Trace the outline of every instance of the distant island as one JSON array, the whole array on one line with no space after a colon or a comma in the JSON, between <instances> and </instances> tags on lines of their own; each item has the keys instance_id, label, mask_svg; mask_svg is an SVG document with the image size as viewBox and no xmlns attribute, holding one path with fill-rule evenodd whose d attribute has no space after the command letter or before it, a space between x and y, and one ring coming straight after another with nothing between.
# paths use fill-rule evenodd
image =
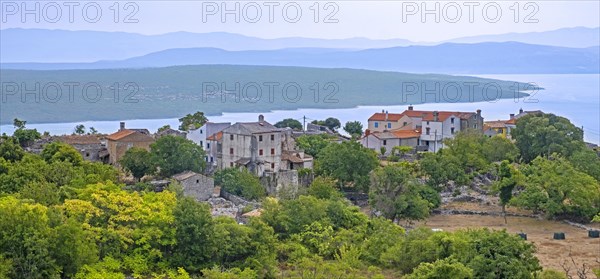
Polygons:
<instances>
[{"instance_id":1,"label":"distant island","mask_svg":"<svg viewBox=\"0 0 600 279\"><path fill-rule=\"evenodd\" d=\"M31 123L44 123L138 119L174 118L195 111L202 111L209 115L217 115L229 112L267 112L273 110L290 110L304 108L350 108L358 106L397 105L429 103L472 102L528 96L520 91L535 89L530 84L472 77L431 74L416 74L350 69L333 69L293 67L221 65L199 65L136 69L66 70L43 71L25 70L0 70L2 78L2 109L0 113L0 124L11 124L14 118L24 119Z\"/></svg>"}]
</instances>

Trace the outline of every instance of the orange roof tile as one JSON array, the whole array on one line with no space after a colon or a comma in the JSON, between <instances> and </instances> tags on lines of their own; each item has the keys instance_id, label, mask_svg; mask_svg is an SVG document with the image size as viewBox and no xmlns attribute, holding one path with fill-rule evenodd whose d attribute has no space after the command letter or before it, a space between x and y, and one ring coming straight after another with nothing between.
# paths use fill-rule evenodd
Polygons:
<instances>
[{"instance_id":1,"label":"orange roof tile","mask_svg":"<svg viewBox=\"0 0 600 279\"><path fill-rule=\"evenodd\" d=\"M386 121L386 113L375 113L367 120L369 121ZM397 121L404 115L400 114L392 113L388 113L387 116L387 120L392 121Z\"/></svg>"},{"instance_id":2,"label":"orange roof tile","mask_svg":"<svg viewBox=\"0 0 600 279\"><path fill-rule=\"evenodd\" d=\"M223 132L221 131L219 132L209 136L208 138L207 136L207 140L218 141L220 141L222 138Z\"/></svg>"},{"instance_id":3,"label":"orange roof tile","mask_svg":"<svg viewBox=\"0 0 600 279\"><path fill-rule=\"evenodd\" d=\"M420 131L416 130L395 130L391 132L394 135L398 138L402 139L407 138L413 138L420 137L421 133Z\"/></svg>"},{"instance_id":4,"label":"orange roof tile","mask_svg":"<svg viewBox=\"0 0 600 279\"><path fill-rule=\"evenodd\" d=\"M108 140L115 140L113 141L119 140L132 134L136 133L136 132L132 130L124 129L112 134L107 137Z\"/></svg>"}]
</instances>

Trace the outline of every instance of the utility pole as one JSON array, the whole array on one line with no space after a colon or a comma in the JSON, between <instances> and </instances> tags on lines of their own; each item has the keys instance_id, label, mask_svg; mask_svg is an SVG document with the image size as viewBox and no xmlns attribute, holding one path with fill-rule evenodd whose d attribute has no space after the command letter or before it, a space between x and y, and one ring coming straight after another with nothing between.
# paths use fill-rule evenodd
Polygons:
<instances>
[{"instance_id":1,"label":"utility pole","mask_svg":"<svg viewBox=\"0 0 600 279\"><path fill-rule=\"evenodd\" d=\"M437 152L437 128L434 132L434 153Z\"/></svg>"},{"instance_id":2,"label":"utility pole","mask_svg":"<svg viewBox=\"0 0 600 279\"><path fill-rule=\"evenodd\" d=\"M303 133L305 133L306 129L306 116L303 116Z\"/></svg>"}]
</instances>

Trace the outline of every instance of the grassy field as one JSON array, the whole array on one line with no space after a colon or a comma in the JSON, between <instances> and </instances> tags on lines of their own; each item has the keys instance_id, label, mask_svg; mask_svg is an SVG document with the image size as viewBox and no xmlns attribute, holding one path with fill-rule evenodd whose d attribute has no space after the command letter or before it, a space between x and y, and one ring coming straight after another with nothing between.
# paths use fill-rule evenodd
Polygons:
<instances>
[{"instance_id":1,"label":"grassy field","mask_svg":"<svg viewBox=\"0 0 600 279\"><path fill-rule=\"evenodd\" d=\"M498 230L506 229L508 232L515 233L526 232L529 241L535 245L537 249L536 255L544 268L549 268L564 272L562 265L569 267L571 275L576 276L576 264L580 269L584 263L594 268L600 268L600 238L589 238L587 231L561 222L524 217L507 217L507 224L503 223L505 218L496 216L464 215L434 215L425 221L416 224L432 228L437 228L447 231L452 231L467 228L488 228ZM445 209L455 209L499 212L500 208L496 206L485 206L465 203L445 205ZM553 232L565 232L566 240L553 240ZM600 228L600 224L590 224L591 227ZM512 209L510 211L521 213L525 212ZM595 278L591 271L588 278Z\"/></svg>"},{"instance_id":2,"label":"grassy field","mask_svg":"<svg viewBox=\"0 0 600 279\"><path fill-rule=\"evenodd\" d=\"M174 118L198 111L203 111L208 115L216 115L226 112L265 112L273 110L287 110L303 108L351 108L360 105L397 105L439 102L473 102L526 95L516 91L515 82L459 76L427 74L414 74L348 69L334 69L291 67L211 65L137 69L76 70L37 71L27 70L0 70L2 96L0 114L0 124L10 124L15 117L26 120L30 123L40 123L140 119ZM520 89L526 88L527 84L517 83Z\"/></svg>"}]
</instances>

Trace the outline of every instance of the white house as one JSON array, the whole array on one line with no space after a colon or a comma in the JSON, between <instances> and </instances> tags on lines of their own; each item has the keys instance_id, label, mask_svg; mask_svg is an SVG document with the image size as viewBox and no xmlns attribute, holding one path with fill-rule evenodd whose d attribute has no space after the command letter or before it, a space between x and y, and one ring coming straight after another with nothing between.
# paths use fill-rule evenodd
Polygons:
<instances>
[{"instance_id":1,"label":"white house","mask_svg":"<svg viewBox=\"0 0 600 279\"><path fill-rule=\"evenodd\" d=\"M216 155L217 151L215 146L211 146L210 141L207 141L207 138L223 130L232 125L229 122L225 123L217 123L207 122L201 127L195 130L188 131L187 138L188 139L201 146L206 153L204 160L208 163L216 164Z\"/></svg>"}]
</instances>

